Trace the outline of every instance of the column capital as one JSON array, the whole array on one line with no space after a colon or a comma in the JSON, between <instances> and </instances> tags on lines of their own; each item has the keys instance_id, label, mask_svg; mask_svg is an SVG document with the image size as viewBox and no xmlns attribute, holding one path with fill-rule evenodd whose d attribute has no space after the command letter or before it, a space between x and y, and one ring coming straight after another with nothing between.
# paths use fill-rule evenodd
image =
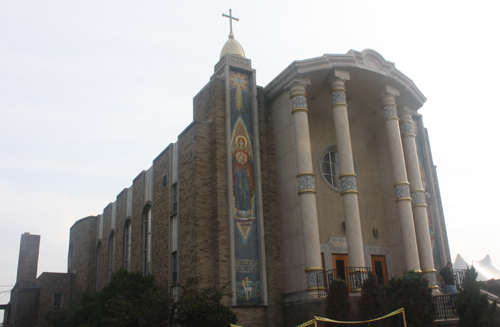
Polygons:
<instances>
[{"instance_id":1,"label":"column capital","mask_svg":"<svg viewBox=\"0 0 500 327\"><path fill-rule=\"evenodd\" d=\"M311 84L311 79L309 78L297 78L288 83L285 87L285 89L289 91L292 96L295 93L303 93L305 96L307 86Z\"/></svg>"},{"instance_id":2,"label":"column capital","mask_svg":"<svg viewBox=\"0 0 500 327\"><path fill-rule=\"evenodd\" d=\"M350 80L350 73L347 71L340 70L336 69L334 69L331 74L327 77L326 81L327 81L330 87L330 92L332 92L336 89L341 89L345 91L345 82Z\"/></svg>"},{"instance_id":3,"label":"column capital","mask_svg":"<svg viewBox=\"0 0 500 327\"><path fill-rule=\"evenodd\" d=\"M398 116L404 121L412 121L413 123L413 119L412 117L417 113L416 110L413 109L407 105L400 105L402 106L398 106Z\"/></svg>"},{"instance_id":4,"label":"column capital","mask_svg":"<svg viewBox=\"0 0 500 327\"><path fill-rule=\"evenodd\" d=\"M395 98L400 95L400 93L398 89L390 85L386 84L379 90L376 96L377 99L381 99L383 107L384 106L389 105L391 104L396 105L396 103Z\"/></svg>"}]
</instances>

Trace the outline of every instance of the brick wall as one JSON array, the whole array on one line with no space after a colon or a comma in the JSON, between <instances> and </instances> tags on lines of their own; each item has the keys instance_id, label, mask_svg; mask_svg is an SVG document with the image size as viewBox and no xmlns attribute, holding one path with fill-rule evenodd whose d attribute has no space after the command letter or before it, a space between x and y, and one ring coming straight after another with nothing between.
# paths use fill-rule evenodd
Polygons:
<instances>
[{"instance_id":1,"label":"brick wall","mask_svg":"<svg viewBox=\"0 0 500 327\"><path fill-rule=\"evenodd\" d=\"M167 286L169 282L169 207L170 173L170 145L153 161L154 174L153 172L153 219L153 237L152 262L153 273L156 277L156 281L163 286ZM169 173L167 186L163 189L163 176Z\"/></svg>"},{"instance_id":2,"label":"brick wall","mask_svg":"<svg viewBox=\"0 0 500 327\"><path fill-rule=\"evenodd\" d=\"M70 228L70 247L73 246L73 253L74 261L73 268L71 272L75 274L74 283L76 288L83 290L94 289L95 275L96 238L96 232L98 220L96 216L90 216L79 220Z\"/></svg>"},{"instance_id":3,"label":"brick wall","mask_svg":"<svg viewBox=\"0 0 500 327\"><path fill-rule=\"evenodd\" d=\"M54 293L62 294L62 305L67 304L70 300L72 295L71 288L71 283L72 277L70 273L51 273L43 272L36 281L36 286L40 287L38 310L38 326L42 325L44 315L53 307L53 299Z\"/></svg>"},{"instance_id":4,"label":"brick wall","mask_svg":"<svg viewBox=\"0 0 500 327\"><path fill-rule=\"evenodd\" d=\"M37 271L38 260L40 240L40 235L32 235L28 233L24 233L21 237L19 256L18 264L17 279L17 283L22 283L25 281L33 281L36 279Z\"/></svg>"}]
</instances>

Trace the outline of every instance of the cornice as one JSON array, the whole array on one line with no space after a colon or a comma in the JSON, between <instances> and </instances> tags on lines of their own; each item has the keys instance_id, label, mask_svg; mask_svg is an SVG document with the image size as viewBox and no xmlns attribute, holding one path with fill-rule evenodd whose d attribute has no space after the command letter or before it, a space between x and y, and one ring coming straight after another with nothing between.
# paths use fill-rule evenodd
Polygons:
<instances>
[{"instance_id":1,"label":"cornice","mask_svg":"<svg viewBox=\"0 0 500 327\"><path fill-rule=\"evenodd\" d=\"M389 77L397 83L401 93L407 93L418 102L413 104L414 107L420 108L427 99L416 86L413 81L396 68L394 63L387 60L375 50L370 49L366 49L360 52L352 49L345 54L324 54L323 56L302 60L298 60L294 61L278 75L264 88L264 92L267 98L272 100L294 79L302 76L299 75L305 74L309 77L311 72L336 68L357 68L375 72L381 75Z\"/></svg>"}]
</instances>

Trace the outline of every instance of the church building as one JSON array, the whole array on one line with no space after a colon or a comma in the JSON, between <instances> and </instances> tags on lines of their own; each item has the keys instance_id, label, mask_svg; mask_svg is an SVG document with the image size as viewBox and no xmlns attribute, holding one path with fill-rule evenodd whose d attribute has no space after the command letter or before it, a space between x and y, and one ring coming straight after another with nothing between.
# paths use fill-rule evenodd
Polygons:
<instances>
[{"instance_id":1,"label":"church building","mask_svg":"<svg viewBox=\"0 0 500 327\"><path fill-rule=\"evenodd\" d=\"M348 283L353 297L359 295L360 284L371 269L382 282L410 270L420 271L429 279L429 287L437 288L436 271L451 261L436 171L432 159L428 134L419 110L427 100L412 80L374 50L349 51L345 54L326 54L313 58L294 61L265 87L258 86L256 72L241 46L235 39L231 28L228 41L224 45L209 81L193 99L193 122L152 161L152 166L141 172L99 215L86 217L75 222L70 231L68 269L76 288L101 290L119 268L156 275L156 280L176 294L179 286L191 277L199 278L200 287L220 287L229 282L234 297L224 300L238 316L238 326L294 326L323 313L314 309L324 306L328 278L344 278Z\"/></svg>"}]
</instances>

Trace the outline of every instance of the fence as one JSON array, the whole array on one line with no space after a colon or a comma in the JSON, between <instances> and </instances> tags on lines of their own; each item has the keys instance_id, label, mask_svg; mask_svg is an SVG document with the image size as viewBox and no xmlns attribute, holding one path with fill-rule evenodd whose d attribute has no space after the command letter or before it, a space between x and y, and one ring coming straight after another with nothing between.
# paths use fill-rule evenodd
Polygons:
<instances>
[{"instance_id":1,"label":"fence","mask_svg":"<svg viewBox=\"0 0 500 327\"><path fill-rule=\"evenodd\" d=\"M456 294L453 295L449 294L445 294L443 295L433 296L433 301L436 307L436 320L443 320L447 321L449 319L457 319L458 316L453 306L454 302L456 299Z\"/></svg>"},{"instance_id":2,"label":"fence","mask_svg":"<svg viewBox=\"0 0 500 327\"><path fill-rule=\"evenodd\" d=\"M323 296L327 294L330 286L334 279L341 279L345 281L347 285L350 292L361 292L361 288L363 283L368 277L368 273L371 272L371 268L367 267L345 267L342 269L336 269L317 273L316 277L318 286L324 286L324 289L318 289L318 296Z\"/></svg>"}]
</instances>

